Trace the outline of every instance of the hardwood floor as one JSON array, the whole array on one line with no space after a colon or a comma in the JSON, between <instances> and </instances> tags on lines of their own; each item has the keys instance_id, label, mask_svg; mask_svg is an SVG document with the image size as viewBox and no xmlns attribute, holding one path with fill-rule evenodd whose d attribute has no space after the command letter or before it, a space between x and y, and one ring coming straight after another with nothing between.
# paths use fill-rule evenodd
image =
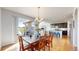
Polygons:
<instances>
[{"instance_id":1,"label":"hardwood floor","mask_svg":"<svg viewBox=\"0 0 79 59\"><path fill-rule=\"evenodd\" d=\"M53 40L53 44L52 42L53 46L51 49L53 51L73 51L74 49L74 48L69 42L69 38L67 36L63 36L63 38L62 39L54 37Z\"/></svg>"},{"instance_id":2,"label":"hardwood floor","mask_svg":"<svg viewBox=\"0 0 79 59\"><path fill-rule=\"evenodd\" d=\"M69 38L67 36L63 36L63 38L59 39L61 38L58 38L54 37L53 39L51 51L73 51L75 49L69 42ZM19 51L18 47L19 49L19 47L18 43L15 44L3 47L2 51Z\"/></svg>"},{"instance_id":3,"label":"hardwood floor","mask_svg":"<svg viewBox=\"0 0 79 59\"><path fill-rule=\"evenodd\" d=\"M6 46L2 47L1 51L19 51L19 43L14 43L16 44L10 44Z\"/></svg>"},{"instance_id":4,"label":"hardwood floor","mask_svg":"<svg viewBox=\"0 0 79 59\"><path fill-rule=\"evenodd\" d=\"M10 44L5 46L4 46L0 49L3 50L4 50L12 46L13 45L15 44Z\"/></svg>"}]
</instances>

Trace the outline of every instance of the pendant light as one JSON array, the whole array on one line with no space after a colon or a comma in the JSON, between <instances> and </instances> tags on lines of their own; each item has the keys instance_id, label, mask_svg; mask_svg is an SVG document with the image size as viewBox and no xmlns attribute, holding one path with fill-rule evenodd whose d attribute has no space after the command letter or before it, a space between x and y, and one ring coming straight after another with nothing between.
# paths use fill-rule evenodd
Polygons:
<instances>
[{"instance_id":1,"label":"pendant light","mask_svg":"<svg viewBox=\"0 0 79 59\"><path fill-rule=\"evenodd\" d=\"M39 14L37 14L38 16L34 19L39 22L43 20L43 18L40 18L40 7L37 7L38 11L37 13Z\"/></svg>"}]
</instances>

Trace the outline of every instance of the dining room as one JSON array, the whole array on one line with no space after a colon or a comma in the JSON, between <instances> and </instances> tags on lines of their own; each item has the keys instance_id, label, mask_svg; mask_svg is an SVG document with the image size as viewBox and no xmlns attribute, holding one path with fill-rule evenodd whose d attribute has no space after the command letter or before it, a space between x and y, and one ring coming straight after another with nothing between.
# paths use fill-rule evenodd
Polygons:
<instances>
[{"instance_id":1,"label":"dining room","mask_svg":"<svg viewBox=\"0 0 79 59\"><path fill-rule=\"evenodd\" d=\"M2 25L1 32L2 36L1 39L2 37L1 44L1 51L76 51L76 39L75 41L73 35L77 34L73 32L77 29L73 29L73 18L74 7L4 7L2 8L1 9L2 20L1 27Z\"/></svg>"}]
</instances>

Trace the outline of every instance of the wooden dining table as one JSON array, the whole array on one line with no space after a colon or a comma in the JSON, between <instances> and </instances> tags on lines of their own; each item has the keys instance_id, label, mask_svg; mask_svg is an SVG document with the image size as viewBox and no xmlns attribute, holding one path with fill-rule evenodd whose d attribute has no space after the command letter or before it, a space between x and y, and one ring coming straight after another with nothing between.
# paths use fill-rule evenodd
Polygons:
<instances>
[{"instance_id":1,"label":"wooden dining table","mask_svg":"<svg viewBox=\"0 0 79 59\"><path fill-rule=\"evenodd\" d=\"M24 37L22 37L25 43L28 43L30 47L32 50L32 51L36 51L35 50L37 46L40 41L40 38L35 39L37 38L31 38L27 36Z\"/></svg>"},{"instance_id":2,"label":"wooden dining table","mask_svg":"<svg viewBox=\"0 0 79 59\"><path fill-rule=\"evenodd\" d=\"M40 39L38 38L39 39L33 38L31 38L27 36L23 37L22 37L25 42L30 44L38 41Z\"/></svg>"},{"instance_id":3,"label":"wooden dining table","mask_svg":"<svg viewBox=\"0 0 79 59\"><path fill-rule=\"evenodd\" d=\"M40 51L42 48L44 52L45 51L45 47L49 47L50 48L50 42L51 44L50 40L50 36L40 36L40 37L36 39L37 38L31 38L27 36L23 37L22 36L22 40L26 43L28 43L28 45L27 45L29 49L30 47L31 51L36 51L36 50ZM27 48L25 49L29 50ZM23 45L24 45L24 44L23 43ZM49 49L49 50L50 50L51 49Z\"/></svg>"}]
</instances>

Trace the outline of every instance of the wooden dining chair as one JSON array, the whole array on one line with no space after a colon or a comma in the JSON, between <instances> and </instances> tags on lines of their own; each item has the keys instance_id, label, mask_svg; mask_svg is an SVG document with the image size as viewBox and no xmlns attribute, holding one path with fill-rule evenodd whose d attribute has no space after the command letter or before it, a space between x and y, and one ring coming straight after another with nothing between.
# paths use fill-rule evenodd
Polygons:
<instances>
[{"instance_id":1,"label":"wooden dining chair","mask_svg":"<svg viewBox=\"0 0 79 59\"><path fill-rule=\"evenodd\" d=\"M51 35L47 36L46 37L46 45L48 48L49 51L50 49L51 47L52 49L53 44L52 46L52 42L53 36Z\"/></svg>"},{"instance_id":2,"label":"wooden dining chair","mask_svg":"<svg viewBox=\"0 0 79 59\"><path fill-rule=\"evenodd\" d=\"M18 36L19 42L19 47L20 51L24 51L24 48L22 36Z\"/></svg>"},{"instance_id":3,"label":"wooden dining chair","mask_svg":"<svg viewBox=\"0 0 79 59\"><path fill-rule=\"evenodd\" d=\"M53 34L50 34L50 37L51 47L53 47Z\"/></svg>"},{"instance_id":4,"label":"wooden dining chair","mask_svg":"<svg viewBox=\"0 0 79 59\"><path fill-rule=\"evenodd\" d=\"M38 46L39 51L40 50L44 50L45 52L45 40L44 39L40 39Z\"/></svg>"},{"instance_id":5,"label":"wooden dining chair","mask_svg":"<svg viewBox=\"0 0 79 59\"><path fill-rule=\"evenodd\" d=\"M45 47L46 43L45 37L40 37L39 40L36 45L35 48L37 51L41 51L41 50L45 51Z\"/></svg>"},{"instance_id":6,"label":"wooden dining chair","mask_svg":"<svg viewBox=\"0 0 79 59\"><path fill-rule=\"evenodd\" d=\"M34 48L35 47L31 44L26 45L28 46L24 46L23 41L23 40L22 36L18 36L19 41L20 51L27 51L25 50L32 51Z\"/></svg>"}]
</instances>

